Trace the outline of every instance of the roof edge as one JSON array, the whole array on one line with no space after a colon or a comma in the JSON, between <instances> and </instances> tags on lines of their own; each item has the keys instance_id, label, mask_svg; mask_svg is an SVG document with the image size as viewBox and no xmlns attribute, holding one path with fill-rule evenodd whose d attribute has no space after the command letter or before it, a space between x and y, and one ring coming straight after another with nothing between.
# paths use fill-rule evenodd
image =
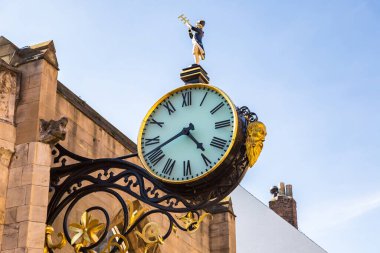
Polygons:
<instances>
[{"instance_id":1,"label":"roof edge","mask_svg":"<svg viewBox=\"0 0 380 253\"><path fill-rule=\"evenodd\" d=\"M271 209L263 202L255 196L244 187L240 184L237 186L240 187L242 189L258 202L265 208L269 209L273 214L277 216L291 228L289 229L292 229L298 232L302 235L312 243L327 253L329 252L321 246L308 236L301 230L296 228L290 224L286 221L280 216Z\"/></svg>"},{"instance_id":2,"label":"roof edge","mask_svg":"<svg viewBox=\"0 0 380 253\"><path fill-rule=\"evenodd\" d=\"M59 81L57 81L57 92L65 98L75 107L85 115L106 131L110 135L116 140L133 153L137 152L137 145L119 130L103 117L85 102Z\"/></svg>"}]
</instances>

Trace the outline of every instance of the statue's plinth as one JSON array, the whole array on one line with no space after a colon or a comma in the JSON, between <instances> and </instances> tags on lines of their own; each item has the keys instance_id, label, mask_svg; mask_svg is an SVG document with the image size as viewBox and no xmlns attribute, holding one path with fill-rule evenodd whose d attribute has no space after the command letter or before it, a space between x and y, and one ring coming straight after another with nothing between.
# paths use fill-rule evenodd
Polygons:
<instances>
[{"instance_id":1,"label":"statue's plinth","mask_svg":"<svg viewBox=\"0 0 380 253\"><path fill-rule=\"evenodd\" d=\"M182 69L182 70L180 74L181 79L187 84L200 83L209 84L209 76L208 78L207 73L202 67L202 66L195 64L194 64L190 67L186 68Z\"/></svg>"}]
</instances>

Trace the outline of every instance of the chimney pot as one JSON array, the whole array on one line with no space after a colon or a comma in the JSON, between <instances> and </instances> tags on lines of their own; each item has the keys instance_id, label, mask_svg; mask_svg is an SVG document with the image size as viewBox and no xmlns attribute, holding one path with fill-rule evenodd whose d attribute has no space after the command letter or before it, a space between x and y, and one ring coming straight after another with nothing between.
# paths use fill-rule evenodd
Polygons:
<instances>
[{"instance_id":1,"label":"chimney pot","mask_svg":"<svg viewBox=\"0 0 380 253\"><path fill-rule=\"evenodd\" d=\"M291 197L293 197L292 186L291 184L287 184L286 187L286 196Z\"/></svg>"},{"instance_id":2,"label":"chimney pot","mask_svg":"<svg viewBox=\"0 0 380 253\"><path fill-rule=\"evenodd\" d=\"M280 182L279 187L279 195L283 196L284 194L285 196L285 186L284 182Z\"/></svg>"}]
</instances>

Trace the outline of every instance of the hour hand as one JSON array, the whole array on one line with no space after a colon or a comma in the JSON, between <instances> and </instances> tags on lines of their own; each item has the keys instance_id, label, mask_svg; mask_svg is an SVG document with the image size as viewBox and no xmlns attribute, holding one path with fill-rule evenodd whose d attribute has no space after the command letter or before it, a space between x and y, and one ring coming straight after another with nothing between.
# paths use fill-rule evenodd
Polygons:
<instances>
[{"instance_id":1,"label":"hour hand","mask_svg":"<svg viewBox=\"0 0 380 253\"><path fill-rule=\"evenodd\" d=\"M192 140L196 143L197 147L197 149L201 149L202 151L206 151L205 150L202 143L198 142L190 132L189 131L188 135L190 138Z\"/></svg>"}]
</instances>

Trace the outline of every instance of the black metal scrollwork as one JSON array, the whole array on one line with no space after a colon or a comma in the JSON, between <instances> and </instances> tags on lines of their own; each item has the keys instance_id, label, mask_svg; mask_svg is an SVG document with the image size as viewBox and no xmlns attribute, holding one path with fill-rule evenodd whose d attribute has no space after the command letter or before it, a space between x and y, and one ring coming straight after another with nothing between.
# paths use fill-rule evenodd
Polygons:
<instances>
[{"instance_id":1,"label":"black metal scrollwork","mask_svg":"<svg viewBox=\"0 0 380 253\"><path fill-rule=\"evenodd\" d=\"M104 192L115 198L122 207L123 216L122 235L127 235L145 218L153 214L161 214L168 218L169 224L166 231L162 237L164 241L172 232L174 226L184 231L189 229L182 225L173 217L174 213L191 213L196 219L200 217L199 210L205 209L219 202L224 196L210 200L192 201L188 200L177 194L173 193L163 184L139 166L123 159L127 159L138 155L132 154L118 158L94 159L85 158L72 153L57 143L53 150L54 162L57 167L52 168L51 173L51 182L50 191L53 193L48 206L47 225L52 225L59 215L63 212L64 217L62 230L69 243L72 239L69 232L68 218L74 207L83 198L93 193L99 193ZM133 224L129 224L129 218L130 214L125 200L120 193L125 193L130 196L149 205L152 209L141 215ZM86 212L99 211L103 214L106 220L106 226L104 231L110 231L110 218L107 210L99 206L95 206L86 210ZM79 250L82 252L87 252L97 246L101 241L105 239L106 233L102 233L98 241L88 246L84 246ZM76 163L67 165L68 160L76 161ZM49 252L54 252L50 248Z\"/></svg>"},{"instance_id":2,"label":"black metal scrollwork","mask_svg":"<svg viewBox=\"0 0 380 253\"><path fill-rule=\"evenodd\" d=\"M250 111L250 110L247 106L243 106L239 108L237 108L238 113L243 116L250 122L258 121L258 117L256 113Z\"/></svg>"}]
</instances>

